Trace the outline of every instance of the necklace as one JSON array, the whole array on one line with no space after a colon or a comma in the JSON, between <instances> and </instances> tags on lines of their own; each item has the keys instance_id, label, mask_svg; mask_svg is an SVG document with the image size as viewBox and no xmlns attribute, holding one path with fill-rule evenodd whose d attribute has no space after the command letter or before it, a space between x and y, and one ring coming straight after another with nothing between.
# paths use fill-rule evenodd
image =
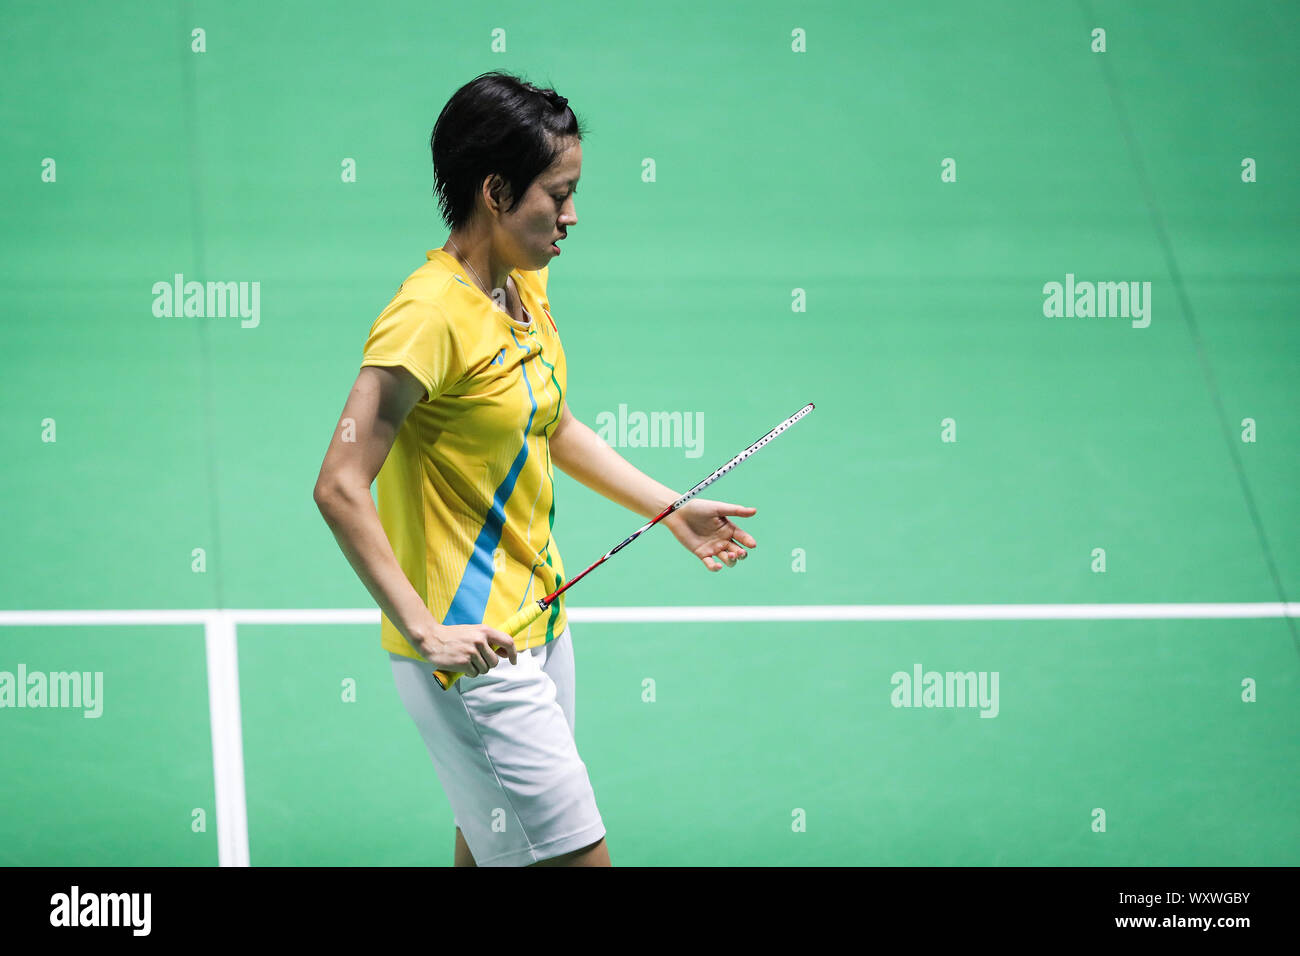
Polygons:
<instances>
[{"instance_id":1,"label":"necklace","mask_svg":"<svg viewBox=\"0 0 1300 956\"><path fill-rule=\"evenodd\" d=\"M466 258L462 258L463 263L475 276L484 292L489 295L496 307L509 314L507 310L501 309L497 304L497 300L489 293L487 293L486 285ZM463 254L449 236L448 242L456 251L459 256L463 257Z\"/></svg>"}]
</instances>

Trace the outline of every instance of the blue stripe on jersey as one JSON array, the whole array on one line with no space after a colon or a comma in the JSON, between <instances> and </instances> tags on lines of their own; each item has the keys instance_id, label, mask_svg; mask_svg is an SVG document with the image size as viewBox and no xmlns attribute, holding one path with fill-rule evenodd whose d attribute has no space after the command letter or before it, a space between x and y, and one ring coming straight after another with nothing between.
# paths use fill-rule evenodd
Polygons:
<instances>
[{"instance_id":1,"label":"blue stripe on jersey","mask_svg":"<svg viewBox=\"0 0 1300 956\"><path fill-rule=\"evenodd\" d=\"M539 345L537 358L551 373L550 383L554 385L559 397L554 415L544 428L544 431L557 421L563 411L563 392L555 381L555 369L554 365L546 361L543 354L544 348ZM516 611L521 609L526 601L530 598L535 578L533 573L544 563L550 565L549 548L549 538L545 550L546 556L544 561L539 559L531 565L529 583ZM552 502L548 520L552 528L555 509L554 496L552 494ZM547 448L547 470L548 478L552 476L548 439ZM558 579L551 591L558 589L560 583ZM552 626L555 621L552 617Z\"/></svg>"},{"instance_id":2,"label":"blue stripe on jersey","mask_svg":"<svg viewBox=\"0 0 1300 956\"><path fill-rule=\"evenodd\" d=\"M494 494L492 506L476 539L474 549L443 623L449 625L484 623L483 619L495 571L491 555L499 544L505 518L504 507L511 494L528 455L528 438L537 409L537 403L529 382L525 364L521 362L520 371L526 385L532 406L524 432L524 442L508 473ZM520 347L530 351L525 345Z\"/></svg>"}]
</instances>

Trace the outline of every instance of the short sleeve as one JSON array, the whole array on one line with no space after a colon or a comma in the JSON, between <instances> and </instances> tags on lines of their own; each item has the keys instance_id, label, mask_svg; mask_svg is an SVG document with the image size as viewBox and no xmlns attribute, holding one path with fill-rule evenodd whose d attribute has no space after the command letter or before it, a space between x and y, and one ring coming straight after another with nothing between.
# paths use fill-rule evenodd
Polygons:
<instances>
[{"instance_id":1,"label":"short sleeve","mask_svg":"<svg viewBox=\"0 0 1300 956\"><path fill-rule=\"evenodd\" d=\"M456 383L464 374L463 355L452 324L441 307L433 302L415 297L404 290L400 290L373 324L363 351L361 366L404 367L425 387L427 400L432 400Z\"/></svg>"}]
</instances>

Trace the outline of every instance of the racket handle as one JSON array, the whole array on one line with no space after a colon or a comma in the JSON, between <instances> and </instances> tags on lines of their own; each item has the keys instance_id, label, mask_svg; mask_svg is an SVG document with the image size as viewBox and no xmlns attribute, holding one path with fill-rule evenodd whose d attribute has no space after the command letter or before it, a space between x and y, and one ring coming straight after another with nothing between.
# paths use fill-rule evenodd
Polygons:
<instances>
[{"instance_id":1,"label":"racket handle","mask_svg":"<svg viewBox=\"0 0 1300 956\"><path fill-rule=\"evenodd\" d=\"M527 604L496 629L513 637L523 630L549 609L541 607L538 602L534 601ZM448 690L463 674L459 672L451 672L440 670L434 670L433 675L443 689ZM493 648L495 652L501 648Z\"/></svg>"}]
</instances>

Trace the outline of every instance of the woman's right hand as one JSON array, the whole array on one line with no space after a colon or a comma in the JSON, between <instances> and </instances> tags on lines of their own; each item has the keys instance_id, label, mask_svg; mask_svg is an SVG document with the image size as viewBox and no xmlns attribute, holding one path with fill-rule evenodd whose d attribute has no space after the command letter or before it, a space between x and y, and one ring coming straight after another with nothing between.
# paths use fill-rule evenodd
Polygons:
<instances>
[{"instance_id":1,"label":"woman's right hand","mask_svg":"<svg viewBox=\"0 0 1300 956\"><path fill-rule=\"evenodd\" d=\"M385 616L418 652L439 669L479 677L500 662L497 650L516 664L517 657L513 639L507 633L481 625L442 626L430 611L423 596L415 590L396 557L379 516L371 489L404 423L414 406L427 394L424 384L401 365L361 367L322 465L312 496L346 557ZM355 437L342 437L349 434L349 425L355 426Z\"/></svg>"},{"instance_id":2,"label":"woman's right hand","mask_svg":"<svg viewBox=\"0 0 1300 956\"><path fill-rule=\"evenodd\" d=\"M517 653L513 638L504 632L481 624L445 625L434 623L426 635L416 635L419 650L437 669L472 677L484 674L500 662L499 654L507 656L512 664L517 664Z\"/></svg>"}]
</instances>

